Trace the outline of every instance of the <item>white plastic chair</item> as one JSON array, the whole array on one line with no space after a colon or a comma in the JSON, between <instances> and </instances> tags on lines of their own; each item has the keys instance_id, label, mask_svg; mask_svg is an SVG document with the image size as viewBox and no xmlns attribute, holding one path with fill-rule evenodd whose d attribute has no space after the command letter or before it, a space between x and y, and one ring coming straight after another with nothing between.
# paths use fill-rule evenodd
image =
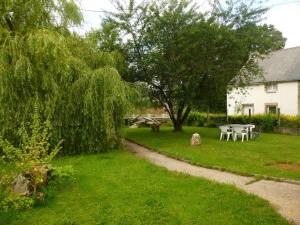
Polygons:
<instances>
[{"instance_id":1,"label":"white plastic chair","mask_svg":"<svg viewBox=\"0 0 300 225\"><path fill-rule=\"evenodd\" d=\"M220 135L220 142L225 136L227 137L227 141L229 141L231 135L233 139L233 133L232 129L228 126L220 126L219 128L221 132Z\"/></svg>"},{"instance_id":2,"label":"white plastic chair","mask_svg":"<svg viewBox=\"0 0 300 225\"><path fill-rule=\"evenodd\" d=\"M245 136L247 141L248 141L248 132L246 128L244 127L235 127L233 128L234 134L234 141L236 141L239 136L242 138L242 141L243 143Z\"/></svg>"},{"instance_id":3,"label":"white plastic chair","mask_svg":"<svg viewBox=\"0 0 300 225\"><path fill-rule=\"evenodd\" d=\"M250 134L250 139L253 139L253 130L255 127L255 125L249 124L248 127Z\"/></svg>"}]
</instances>

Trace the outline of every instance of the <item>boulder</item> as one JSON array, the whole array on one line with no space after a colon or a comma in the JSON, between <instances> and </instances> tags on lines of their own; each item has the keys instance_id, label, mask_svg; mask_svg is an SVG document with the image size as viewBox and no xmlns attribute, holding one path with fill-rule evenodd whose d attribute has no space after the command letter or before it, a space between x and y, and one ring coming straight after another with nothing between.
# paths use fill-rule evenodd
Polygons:
<instances>
[{"instance_id":1,"label":"boulder","mask_svg":"<svg viewBox=\"0 0 300 225\"><path fill-rule=\"evenodd\" d=\"M19 174L14 180L12 184L13 186L13 192L18 195L23 196L27 196L31 194L31 181L26 177L22 174Z\"/></svg>"},{"instance_id":2,"label":"boulder","mask_svg":"<svg viewBox=\"0 0 300 225\"><path fill-rule=\"evenodd\" d=\"M199 134L198 133L194 133L196 134L193 134L191 140L191 145L193 146L202 144L201 143L201 138Z\"/></svg>"},{"instance_id":3,"label":"boulder","mask_svg":"<svg viewBox=\"0 0 300 225\"><path fill-rule=\"evenodd\" d=\"M22 173L17 176L14 180L12 184L13 193L20 196L29 196L33 193L39 188L43 188L47 185L48 177L48 176L51 171L52 170L49 170L48 166L43 165L39 165L34 167L30 170L25 173Z\"/></svg>"}]
</instances>

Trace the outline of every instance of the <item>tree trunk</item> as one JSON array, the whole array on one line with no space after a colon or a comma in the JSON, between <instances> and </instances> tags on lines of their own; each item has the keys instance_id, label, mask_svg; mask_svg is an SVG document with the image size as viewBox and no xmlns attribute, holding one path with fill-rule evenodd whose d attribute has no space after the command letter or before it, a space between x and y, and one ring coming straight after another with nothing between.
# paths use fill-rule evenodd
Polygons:
<instances>
[{"instance_id":1,"label":"tree trunk","mask_svg":"<svg viewBox=\"0 0 300 225\"><path fill-rule=\"evenodd\" d=\"M177 116L173 115L171 117L173 124L174 130L172 131L177 132L181 132L182 130L183 125L187 118L191 110L190 106L186 107L185 112L184 109L183 108L178 110ZM184 113L182 112L184 111Z\"/></svg>"},{"instance_id":2,"label":"tree trunk","mask_svg":"<svg viewBox=\"0 0 300 225\"><path fill-rule=\"evenodd\" d=\"M189 114L191 110L191 107L189 106L185 106L184 102L181 103L176 115L175 111L174 113L173 104L170 102L167 103L162 103L163 107L164 106L168 113L173 124L174 130L172 131L177 132L181 132L182 130L183 125Z\"/></svg>"},{"instance_id":3,"label":"tree trunk","mask_svg":"<svg viewBox=\"0 0 300 225\"><path fill-rule=\"evenodd\" d=\"M173 121L173 124L174 130L172 131L177 132L181 132L182 131L183 121L180 121L182 120L178 118L177 120Z\"/></svg>"}]
</instances>

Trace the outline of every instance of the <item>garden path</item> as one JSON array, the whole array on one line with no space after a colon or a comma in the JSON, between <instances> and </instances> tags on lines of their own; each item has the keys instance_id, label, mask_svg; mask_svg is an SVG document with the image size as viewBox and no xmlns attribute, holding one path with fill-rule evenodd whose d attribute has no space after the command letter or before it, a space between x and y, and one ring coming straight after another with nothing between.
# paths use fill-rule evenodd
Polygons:
<instances>
[{"instance_id":1,"label":"garden path","mask_svg":"<svg viewBox=\"0 0 300 225\"><path fill-rule=\"evenodd\" d=\"M238 175L231 173L213 169L210 169L193 165L186 162L175 159L153 151L135 143L126 140L126 148L138 156L146 159L159 166L165 167L169 170L183 173L198 177L203 177L207 179L222 183L234 185L238 188L243 190L249 193L254 194L270 202L278 211L281 215L297 225L300 225L300 185L285 182L281 182L269 180L261 180L255 181L255 178Z\"/></svg>"}]
</instances>

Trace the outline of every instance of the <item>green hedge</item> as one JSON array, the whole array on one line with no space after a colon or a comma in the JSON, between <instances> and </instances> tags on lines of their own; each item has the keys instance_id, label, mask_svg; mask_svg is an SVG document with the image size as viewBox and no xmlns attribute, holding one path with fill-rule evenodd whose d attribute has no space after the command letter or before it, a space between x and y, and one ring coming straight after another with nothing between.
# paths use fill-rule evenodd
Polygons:
<instances>
[{"instance_id":1,"label":"green hedge","mask_svg":"<svg viewBox=\"0 0 300 225\"><path fill-rule=\"evenodd\" d=\"M227 116L224 114L211 114L207 115L206 113L195 112L191 112L187 120L187 125L192 126L216 127L223 124L254 124L261 131L268 132L272 132L274 128L279 126L282 127L296 128L300 128L300 116L293 116L281 115L280 118L276 115L268 114L262 114L252 115L251 117L247 116L240 115L236 116L229 116L227 122Z\"/></svg>"}]
</instances>

